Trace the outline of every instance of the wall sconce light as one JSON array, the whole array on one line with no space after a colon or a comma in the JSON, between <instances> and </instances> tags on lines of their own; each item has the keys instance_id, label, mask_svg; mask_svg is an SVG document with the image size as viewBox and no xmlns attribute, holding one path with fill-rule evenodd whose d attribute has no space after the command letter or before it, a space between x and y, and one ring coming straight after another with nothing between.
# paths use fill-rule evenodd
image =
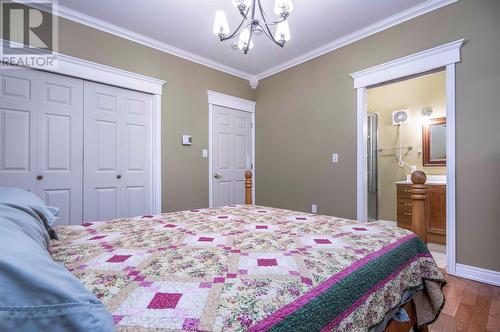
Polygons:
<instances>
[{"instance_id":1,"label":"wall sconce light","mask_svg":"<svg viewBox=\"0 0 500 332\"><path fill-rule=\"evenodd\" d=\"M422 120L422 124L424 125L428 125L433 112L433 110L431 107L427 107L427 106L423 108L421 112Z\"/></svg>"}]
</instances>

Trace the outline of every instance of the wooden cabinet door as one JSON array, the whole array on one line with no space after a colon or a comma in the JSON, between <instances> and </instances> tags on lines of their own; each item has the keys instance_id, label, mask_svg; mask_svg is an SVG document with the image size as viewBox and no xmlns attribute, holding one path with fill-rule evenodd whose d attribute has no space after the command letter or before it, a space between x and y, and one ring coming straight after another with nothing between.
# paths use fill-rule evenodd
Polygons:
<instances>
[{"instance_id":1,"label":"wooden cabinet door","mask_svg":"<svg viewBox=\"0 0 500 332\"><path fill-rule=\"evenodd\" d=\"M427 223L428 233L435 235L435 239L440 243L445 243L446 225L446 186L436 185L432 186L428 186L427 197Z\"/></svg>"}]
</instances>

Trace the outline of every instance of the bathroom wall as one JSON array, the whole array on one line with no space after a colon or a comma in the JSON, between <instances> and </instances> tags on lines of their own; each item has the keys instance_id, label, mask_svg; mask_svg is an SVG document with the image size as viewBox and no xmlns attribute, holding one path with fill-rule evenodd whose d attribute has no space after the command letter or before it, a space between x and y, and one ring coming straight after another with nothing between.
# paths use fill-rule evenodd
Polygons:
<instances>
[{"instance_id":1,"label":"bathroom wall","mask_svg":"<svg viewBox=\"0 0 500 332\"><path fill-rule=\"evenodd\" d=\"M424 107L431 107L433 111L431 118L446 117L446 100L445 71L439 72L399 82L373 88L368 90L368 111L377 114L379 127L378 136L378 147L385 149L378 154L378 211L379 219L396 221L397 215L396 181L406 180L406 175L411 173L409 166L400 167L395 157L396 149L388 150L384 148L399 147L399 138L403 147L413 146L413 150L404 150L404 160L407 165L416 165L418 170L422 170L430 175L439 175L446 174L446 167L423 167L422 148L422 121L421 112ZM392 112L400 109L408 109L410 113L410 119L408 124L397 126L392 126Z\"/></svg>"}]
</instances>

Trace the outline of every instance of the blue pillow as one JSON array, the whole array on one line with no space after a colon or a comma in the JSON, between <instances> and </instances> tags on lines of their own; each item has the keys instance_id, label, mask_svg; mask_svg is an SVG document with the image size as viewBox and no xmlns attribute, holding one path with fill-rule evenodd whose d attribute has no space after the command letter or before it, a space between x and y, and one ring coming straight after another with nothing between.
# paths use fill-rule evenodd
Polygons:
<instances>
[{"instance_id":1,"label":"blue pillow","mask_svg":"<svg viewBox=\"0 0 500 332\"><path fill-rule=\"evenodd\" d=\"M91 293L62 265L54 261L47 250L49 239L42 221L32 210L12 203L0 203L0 331L114 331L114 323L111 315L103 304Z\"/></svg>"},{"instance_id":2,"label":"blue pillow","mask_svg":"<svg viewBox=\"0 0 500 332\"><path fill-rule=\"evenodd\" d=\"M59 208L55 207L46 206L42 199L33 193L19 188L9 187L4 187L0 186L0 203L8 204L26 209L31 209L44 223L47 229L51 228L56 220L60 210Z\"/></svg>"}]
</instances>

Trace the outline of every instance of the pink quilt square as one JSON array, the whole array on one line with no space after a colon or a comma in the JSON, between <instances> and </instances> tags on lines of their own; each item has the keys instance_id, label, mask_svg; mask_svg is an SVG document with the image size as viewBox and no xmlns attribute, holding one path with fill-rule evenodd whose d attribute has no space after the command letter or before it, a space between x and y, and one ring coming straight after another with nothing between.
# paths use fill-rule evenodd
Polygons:
<instances>
[{"instance_id":1,"label":"pink quilt square","mask_svg":"<svg viewBox=\"0 0 500 332\"><path fill-rule=\"evenodd\" d=\"M121 263L125 261L131 257L133 256L131 255L114 255L105 262L114 263Z\"/></svg>"},{"instance_id":2,"label":"pink quilt square","mask_svg":"<svg viewBox=\"0 0 500 332\"><path fill-rule=\"evenodd\" d=\"M257 265L260 266L277 266L278 264L276 259L257 259Z\"/></svg>"},{"instance_id":3,"label":"pink quilt square","mask_svg":"<svg viewBox=\"0 0 500 332\"><path fill-rule=\"evenodd\" d=\"M213 242L214 238L210 237L200 237L198 240L198 242Z\"/></svg>"},{"instance_id":4,"label":"pink quilt square","mask_svg":"<svg viewBox=\"0 0 500 332\"><path fill-rule=\"evenodd\" d=\"M182 294L178 293L156 293L155 295L149 304L147 308L150 309L174 309L177 305L179 301L182 296Z\"/></svg>"},{"instance_id":5,"label":"pink quilt square","mask_svg":"<svg viewBox=\"0 0 500 332\"><path fill-rule=\"evenodd\" d=\"M332 242L330 240L326 239L314 239L314 241L318 244L331 244Z\"/></svg>"}]
</instances>

